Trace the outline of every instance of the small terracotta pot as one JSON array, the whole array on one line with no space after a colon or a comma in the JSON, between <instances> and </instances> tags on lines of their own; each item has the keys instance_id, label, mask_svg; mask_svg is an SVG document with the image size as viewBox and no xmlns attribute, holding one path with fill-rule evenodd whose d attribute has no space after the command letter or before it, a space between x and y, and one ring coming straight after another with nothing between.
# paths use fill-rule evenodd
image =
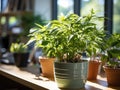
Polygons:
<instances>
[{"instance_id":1,"label":"small terracotta pot","mask_svg":"<svg viewBox=\"0 0 120 90\"><path fill-rule=\"evenodd\" d=\"M96 80L99 68L100 62L98 61L89 61L88 72L87 80Z\"/></svg>"},{"instance_id":2,"label":"small terracotta pot","mask_svg":"<svg viewBox=\"0 0 120 90\"><path fill-rule=\"evenodd\" d=\"M50 78L48 79L54 80L54 69L53 69L55 58L40 58L39 60L41 67L42 71L42 75L45 77Z\"/></svg>"},{"instance_id":3,"label":"small terracotta pot","mask_svg":"<svg viewBox=\"0 0 120 90\"><path fill-rule=\"evenodd\" d=\"M106 74L107 80L108 85L111 86L120 86L120 68L115 69L105 66L103 66L104 70Z\"/></svg>"}]
</instances>

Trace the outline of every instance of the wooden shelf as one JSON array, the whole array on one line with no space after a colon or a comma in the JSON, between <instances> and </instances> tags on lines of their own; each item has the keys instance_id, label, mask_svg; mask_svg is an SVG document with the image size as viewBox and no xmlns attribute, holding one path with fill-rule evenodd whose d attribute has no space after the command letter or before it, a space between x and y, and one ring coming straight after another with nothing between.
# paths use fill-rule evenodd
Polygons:
<instances>
[{"instance_id":1,"label":"wooden shelf","mask_svg":"<svg viewBox=\"0 0 120 90\"><path fill-rule=\"evenodd\" d=\"M0 13L0 36L1 34L0 38L5 37L10 37L6 39L8 40L7 41L8 45L3 48L7 48L5 49L9 50L9 45L10 47L11 43L15 42L19 37L20 33L16 33L12 32L12 30L14 27L18 27L21 28L21 31L23 27L22 26L22 21L21 20L22 16L27 15L33 15L33 11L16 11L18 12L10 11L12 12L8 12ZM12 25L8 22L10 22L10 18L12 17L16 17L17 23L16 22L13 26L9 26ZM2 17L5 17L5 22L3 25L2 22ZM3 46L2 44L3 47L4 43L3 41L2 41Z\"/></svg>"},{"instance_id":2,"label":"wooden shelf","mask_svg":"<svg viewBox=\"0 0 120 90\"><path fill-rule=\"evenodd\" d=\"M8 78L21 84L28 87L33 89L34 90L59 90L61 89L57 88L57 86L55 82L48 79L44 77L40 76L38 77L36 77L36 75L38 76L39 74L39 68L37 66L33 65L30 64L27 68L19 68L13 65L8 65L0 64L0 75L2 75ZM103 75L104 76L98 75L97 80L91 81L87 81L85 85L85 88L81 90L120 90L120 87L109 87L107 86L106 77Z\"/></svg>"},{"instance_id":3,"label":"wooden shelf","mask_svg":"<svg viewBox=\"0 0 120 90\"><path fill-rule=\"evenodd\" d=\"M16 12L8 12L0 13L0 17L7 16L13 16L20 15L21 16L27 13L29 14L33 14L33 12L31 11L18 11Z\"/></svg>"},{"instance_id":4,"label":"wooden shelf","mask_svg":"<svg viewBox=\"0 0 120 90\"><path fill-rule=\"evenodd\" d=\"M17 68L16 66L12 65L2 65L1 63L0 68L0 75L2 75L10 79L19 83L35 90L51 90L49 89L53 90L56 89L54 90L58 90L56 83L54 83L54 81L47 80L46 82L46 78L42 77L39 77L39 78L35 76L39 74L39 71L37 67L35 66L29 66L26 68Z\"/></svg>"}]
</instances>

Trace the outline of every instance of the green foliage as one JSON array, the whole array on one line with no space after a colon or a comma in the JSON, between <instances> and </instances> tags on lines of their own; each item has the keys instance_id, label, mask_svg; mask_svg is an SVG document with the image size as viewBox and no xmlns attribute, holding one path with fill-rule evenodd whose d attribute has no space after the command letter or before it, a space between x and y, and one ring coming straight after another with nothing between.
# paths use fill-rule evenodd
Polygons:
<instances>
[{"instance_id":1,"label":"green foliage","mask_svg":"<svg viewBox=\"0 0 120 90\"><path fill-rule=\"evenodd\" d=\"M29 30L35 26L35 23L40 23L38 24L44 25L45 24L45 20L39 15L35 15L31 13L27 13L25 14L21 17L21 21L23 29L23 33L22 31L21 35L25 35L25 36L29 34Z\"/></svg>"},{"instance_id":2,"label":"green foliage","mask_svg":"<svg viewBox=\"0 0 120 90\"><path fill-rule=\"evenodd\" d=\"M102 56L102 61L106 62L108 66L114 67L115 68L120 67L120 62L119 64L120 58L120 34L112 34L111 36L106 38L104 45L104 50L105 54L103 55Z\"/></svg>"},{"instance_id":3,"label":"green foliage","mask_svg":"<svg viewBox=\"0 0 120 90\"><path fill-rule=\"evenodd\" d=\"M27 46L23 43L12 43L10 47L10 52L15 53L23 53L27 52Z\"/></svg>"},{"instance_id":4,"label":"green foliage","mask_svg":"<svg viewBox=\"0 0 120 90\"><path fill-rule=\"evenodd\" d=\"M102 40L105 35L103 28L97 28L97 24L94 22L96 21L100 19L100 18L96 16L93 10L91 10L91 13L86 16L82 17L79 16L75 14L70 14L66 16L60 16L58 20L54 20L50 21L47 25L43 26L36 24L39 27L34 28L31 30L29 35L30 37L30 39L28 43L33 42L31 41L36 41L36 46L38 47L42 47L45 54L50 57L57 57L59 60L64 61L71 62L75 62L80 61L81 53L83 53L85 51L90 56L97 53L97 49L99 49L102 43Z\"/></svg>"}]
</instances>

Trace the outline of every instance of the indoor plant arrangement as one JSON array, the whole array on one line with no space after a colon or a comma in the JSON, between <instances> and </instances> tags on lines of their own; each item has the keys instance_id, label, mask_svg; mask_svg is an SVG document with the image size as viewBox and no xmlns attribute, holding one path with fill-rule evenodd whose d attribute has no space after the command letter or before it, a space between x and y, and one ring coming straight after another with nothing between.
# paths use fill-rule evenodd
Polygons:
<instances>
[{"instance_id":1,"label":"indoor plant arrangement","mask_svg":"<svg viewBox=\"0 0 120 90\"><path fill-rule=\"evenodd\" d=\"M23 43L12 43L10 47L10 52L13 53L14 58L15 62L15 65L19 67L26 67L28 65L28 61L29 53L27 49L27 45Z\"/></svg>"},{"instance_id":2,"label":"indoor plant arrangement","mask_svg":"<svg viewBox=\"0 0 120 90\"><path fill-rule=\"evenodd\" d=\"M30 37L31 37L29 42L36 41L36 46L38 47L42 47L43 50L47 57L56 57L56 61L54 62L54 66L55 80L57 83L59 88L72 88L70 89L83 88L84 86L87 78L88 66L88 60L83 60L83 52L84 52L89 55L91 55L92 51L96 52L96 49L99 45L99 39L94 37L100 36L102 30L98 30L97 25L94 21L100 17L98 17L96 16L93 10L91 10L91 13L86 16L82 17L77 16L79 15L74 14L70 14L66 16L60 16L58 20L54 20L50 21L47 25L43 26L42 26L38 24L38 28L32 29L30 32ZM92 50L89 49L90 45L94 45Z\"/></svg>"},{"instance_id":3,"label":"indoor plant arrangement","mask_svg":"<svg viewBox=\"0 0 120 90\"><path fill-rule=\"evenodd\" d=\"M110 35L106 38L103 50L104 50L104 54L103 54L101 59L104 64L105 62L105 65L103 67L105 71L107 78L108 85L119 86L120 84L120 34L112 34Z\"/></svg>"}]
</instances>

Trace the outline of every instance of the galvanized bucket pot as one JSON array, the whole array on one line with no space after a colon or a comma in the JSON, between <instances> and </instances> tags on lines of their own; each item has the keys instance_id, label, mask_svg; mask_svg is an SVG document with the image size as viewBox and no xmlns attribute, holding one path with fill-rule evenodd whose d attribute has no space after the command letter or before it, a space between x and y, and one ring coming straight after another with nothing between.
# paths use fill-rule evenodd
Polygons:
<instances>
[{"instance_id":1,"label":"galvanized bucket pot","mask_svg":"<svg viewBox=\"0 0 120 90\"><path fill-rule=\"evenodd\" d=\"M68 89L76 89L83 88L87 79L88 65L88 61L86 60L83 61L78 63L69 63L55 62L54 65L54 70L55 80L59 88Z\"/></svg>"}]
</instances>

